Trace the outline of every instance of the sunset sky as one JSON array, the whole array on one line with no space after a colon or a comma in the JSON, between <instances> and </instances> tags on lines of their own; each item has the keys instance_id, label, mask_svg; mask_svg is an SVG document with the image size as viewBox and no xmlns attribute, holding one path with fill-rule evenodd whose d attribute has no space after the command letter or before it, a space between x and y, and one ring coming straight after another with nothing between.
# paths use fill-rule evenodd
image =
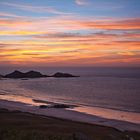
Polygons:
<instances>
[{"instance_id":1,"label":"sunset sky","mask_svg":"<svg viewBox=\"0 0 140 140\"><path fill-rule=\"evenodd\" d=\"M139 35L140 27L140 0L0 0L0 66L48 66L136 66L140 65L140 33Z\"/></svg>"}]
</instances>

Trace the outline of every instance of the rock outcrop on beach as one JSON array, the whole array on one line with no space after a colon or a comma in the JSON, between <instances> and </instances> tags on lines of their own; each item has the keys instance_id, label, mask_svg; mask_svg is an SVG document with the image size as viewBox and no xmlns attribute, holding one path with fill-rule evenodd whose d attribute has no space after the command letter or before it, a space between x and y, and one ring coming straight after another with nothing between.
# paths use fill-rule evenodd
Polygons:
<instances>
[{"instance_id":1,"label":"rock outcrop on beach","mask_svg":"<svg viewBox=\"0 0 140 140\"><path fill-rule=\"evenodd\" d=\"M63 109L66 108L73 108L75 106L63 104L53 104L51 105L40 105L39 107L40 109L51 108Z\"/></svg>"},{"instance_id":2,"label":"rock outcrop on beach","mask_svg":"<svg viewBox=\"0 0 140 140\"><path fill-rule=\"evenodd\" d=\"M44 75L39 72L35 71L31 71L24 73L16 70L16 71L13 72L4 76L6 78L36 78L47 77L47 75Z\"/></svg>"},{"instance_id":3,"label":"rock outcrop on beach","mask_svg":"<svg viewBox=\"0 0 140 140\"><path fill-rule=\"evenodd\" d=\"M68 77L66 78L71 77L78 77L80 76L76 76L68 73L62 73L58 72L53 75L51 76L54 77L60 78L63 77Z\"/></svg>"}]
</instances>

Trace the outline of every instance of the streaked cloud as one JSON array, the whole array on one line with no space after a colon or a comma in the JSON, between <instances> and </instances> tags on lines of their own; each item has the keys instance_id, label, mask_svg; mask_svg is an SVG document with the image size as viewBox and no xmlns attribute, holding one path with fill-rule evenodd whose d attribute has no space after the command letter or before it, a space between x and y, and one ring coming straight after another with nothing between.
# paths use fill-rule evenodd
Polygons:
<instances>
[{"instance_id":1,"label":"streaked cloud","mask_svg":"<svg viewBox=\"0 0 140 140\"><path fill-rule=\"evenodd\" d=\"M81 6L85 5L89 5L89 1L87 0L75 0L75 2L77 5L81 5Z\"/></svg>"},{"instance_id":2,"label":"streaked cloud","mask_svg":"<svg viewBox=\"0 0 140 140\"><path fill-rule=\"evenodd\" d=\"M24 16L20 16L15 14L4 12L0 12L0 17L4 17L15 18L19 18Z\"/></svg>"},{"instance_id":3,"label":"streaked cloud","mask_svg":"<svg viewBox=\"0 0 140 140\"><path fill-rule=\"evenodd\" d=\"M68 10L72 13L76 12L76 14L71 14L66 12L66 8L61 5L58 6L52 2L48 3L54 6L48 6L44 0L44 6L37 5L38 2L32 3L27 2L23 4L18 2L13 3L7 2L0 2L1 5L0 16L0 65L4 65L5 63L13 65L45 65L52 66L56 65L71 66L78 66L108 65L136 65L140 63L140 18L136 16L125 16L127 17L119 16L101 16L100 13L93 15L100 10L94 9L96 10L92 11L91 6L85 6L93 1L79 0L73 1L80 6L74 5L77 9L72 10L68 8ZM110 10L114 9L113 5L117 8L115 10L120 9L119 5L115 5L113 2L100 5L99 1L95 1L94 7L97 6L104 10L110 8ZM73 2L68 4L73 7ZM88 7L85 12L82 10ZM43 5L41 1L39 5ZM64 8L62 11L62 7Z\"/></svg>"},{"instance_id":4,"label":"streaked cloud","mask_svg":"<svg viewBox=\"0 0 140 140\"><path fill-rule=\"evenodd\" d=\"M94 19L86 18L80 19L73 16L56 16L54 17L33 19L27 18L18 18L6 19L1 18L0 21L0 25L6 28L10 29L10 31L14 29L14 31L23 31L21 30L28 31L37 31L56 32L74 30L92 30L96 29L105 30L139 30L140 28L140 20L139 18L115 19L108 19L110 20L104 19Z\"/></svg>"},{"instance_id":5,"label":"streaked cloud","mask_svg":"<svg viewBox=\"0 0 140 140\"><path fill-rule=\"evenodd\" d=\"M71 14L69 13L68 13L60 11L53 7L47 6L36 6L23 4L11 3L5 2L1 2L1 4L6 5L6 6L15 8L21 10L33 12L38 13L43 13L47 12L55 14Z\"/></svg>"}]
</instances>

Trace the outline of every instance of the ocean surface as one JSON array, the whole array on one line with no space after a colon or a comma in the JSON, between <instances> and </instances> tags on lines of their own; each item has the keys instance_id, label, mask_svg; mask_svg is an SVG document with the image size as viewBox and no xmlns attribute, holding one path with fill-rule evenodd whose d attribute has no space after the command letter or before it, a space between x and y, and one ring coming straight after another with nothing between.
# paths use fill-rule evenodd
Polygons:
<instances>
[{"instance_id":1,"label":"ocean surface","mask_svg":"<svg viewBox=\"0 0 140 140\"><path fill-rule=\"evenodd\" d=\"M47 69L39 70L44 74L51 74L59 71L62 72L68 72L76 75L80 75L80 77L74 78L49 78L27 79L6 79L0 80L0 99L16 101L27 103L31 105L39 105L31 99L34 99L51 102L62 103L70 104L79 106L80 107L74 110L79 111L86 113L95 115L107 118L124 120L136 123L140 123L140 68L75 68L55 69L51 69Z\"/></svg>"}]
</instances>

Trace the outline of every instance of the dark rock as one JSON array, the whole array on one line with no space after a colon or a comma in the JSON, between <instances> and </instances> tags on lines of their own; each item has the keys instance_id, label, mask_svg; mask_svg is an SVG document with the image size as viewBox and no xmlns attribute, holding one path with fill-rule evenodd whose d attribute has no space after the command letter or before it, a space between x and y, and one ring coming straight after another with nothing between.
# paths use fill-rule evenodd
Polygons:
<instances>
[{"instance_id":1,"label":"dark rock","mask_svg":"<svg viewBox=\"0 0 140 140\"><path fill-rule=\"evenodd\" d=\"M0 78L3 78L5 76L1 75L0 74Z\"/></svg>"},{"instance_id":2,"label":"dark rock","mask_svg":"<svg viewBox=\"0 0 140 140\"><path fill-rule=\"evenodd\" d=\"M20 80L28 80L28 78L23 78Z\"/></svg>"},{"instance_id":3,"label":"dark rock","mask_svg":"<svg viewBox=\"0 0 140 140\"><path fill-rule=\"evenodd\" d=\"M34 71L30 71L24 74L26 78L36 78L45 77L45 75L43 75L39 72Z\"/></svg>"},{"instance_id":4,"label":"dark rock","mask_svg":"<svg viewBox=\"0 0 140 140\"><path fill-rule=\"evenodd\" d=\"M47 105L40 105L39 107L40 109L44 109L48 107Z\"/></svg>"},{"instance_id":5,"label":"dark rock","mask_svg":"<svg viewBox=\"0 0 140 140\"><path fill-rule=\"evenodd\" d=\"M31 71L24 73L16 70L16 71L13 72L4 76L4 78L23 78L23 80L29 78L36 78L47 77L51 77L62 78L60 77L64 78L62 77L66 78L73 77L78 77L80 76L76 76L68 73L62 73L58 72L51 76L41 74L40 72L35 71Z\"/></svg>"},{"instance_id":6,"label":"dark rock","mask_svg":"<svg viewBox=\"0 0 140 140\"><path fill-rule=\"evenodd\" d=\"M56 104L51 106L53 107L51 108L70 108L70 106L69 105L61 104Z\"/></svg>"},{"instance_id":7,"label":"dark rock","mask_svg":"<svg viewBox=\"0 0 140 140\"><path fill-rule=\"evenodd\" d=\"M40 109L51 108L71 108L71 106L70 105L62 104L53 104L51 105L40 105L39 107Z\"/></svg>"},{"instance_id":8,"label":"dark rock","mask_svg":"<svg viewBox=\"0 0 140 140\"><path fill-rule=\"evenodd\" d=\"M5 75L5 78L24 78L25 77L24 73L21 72L16 70L16 71L13 72L9 74Z\"/></svg>"},{"instance_id":9,"label":"dark rock","mask_svg":"<svg viewBox=\"0 0 140 140\"><path fill-rule=\"evenodd\" d=\"M51 76L54 77L60 78L63 77L78 77L80 76L71 75L73 74L63 73L58 72L53 75Z\"/></svg>"},{"instance_id":10,"label":"dark rock","mask_svg":"<svg viewBox=\"0 0 140 140\"><path fill-rule=\"evenodd\" d=\"M36 78L47 77L47 75L44 75L39 72L33 71L31 71L24 73L21 72L16 70L16 71L13 72L9 74L5 75L5 78Z\"/></svg>"}]
</instances>

